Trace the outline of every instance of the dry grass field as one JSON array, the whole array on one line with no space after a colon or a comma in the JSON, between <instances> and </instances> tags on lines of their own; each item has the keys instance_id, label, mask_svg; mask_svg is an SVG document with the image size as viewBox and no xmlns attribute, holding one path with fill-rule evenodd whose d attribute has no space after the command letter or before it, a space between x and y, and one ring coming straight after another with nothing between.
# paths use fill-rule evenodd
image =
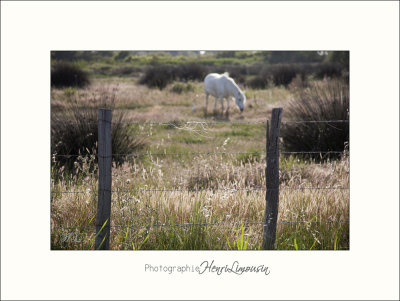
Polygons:
<instances>
[{"instance_id":1,"label":"dry grass field","mask_svg":"<svg viewBox=\"0 0 400 301\"><path fill-rule=\"evenodd\" d=\"M273 107L282 107L285 122L285 109L300 88L294 84L288 88L274 87L267 89L246 91L247 101L243 114L232 102L229 116L212 113L213 101L209 103L208 114L204 112L204 94L201 82L171 83L164 90L152 89L137 83L137 78L128 77L96 78L88 88L51 89L52 115L60 114L71 101L82 108L93 107L105 100L113 100L113 115L123 111L127 121L140 123L150 121L170 123L174 125L148 124L126 124L145 145L140 152L155 154L131 157L122 164L113 166L112 189L111 237L110 248L116 250L224 250L235 249L260 250L262 242L262 225L256 223L263 222L265 207L265 191L259 188L265 187L265 123ZM280 199L276 247L280 250L349 250L349 159L346 153L337 160L318 160L292 155L280 155ZM85 250L94 248L95 225L97 205L97 170L92 168L95 157L79 156L76 160L76 170L72 173L65 172L54 164L52 168L51 201L51 249ZM183 124L178 121L196 121L217 122L210 124ZM326 188L341 187L347 189L308 189L312 187ZM163 224L171 226L151 226L156 224ZM186 223L198 225L178 226Z\"/></svg>"}]
</instances>

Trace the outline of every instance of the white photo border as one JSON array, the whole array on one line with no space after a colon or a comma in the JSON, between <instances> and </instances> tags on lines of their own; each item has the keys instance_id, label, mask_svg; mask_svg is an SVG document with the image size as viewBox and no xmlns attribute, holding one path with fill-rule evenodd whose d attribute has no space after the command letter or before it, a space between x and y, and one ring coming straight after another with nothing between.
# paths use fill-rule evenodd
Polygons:
<instances>
[{"instance_id":1,"label":"white photo border","mask_svg":"<svg viewBox=\"0 0 400 301\"><path fill-rule=\"evenodd\" d=\"M399 297L399 168L399 2L299 2L125 2L63 2L44 1L40 2L1 2L1 170L1 295L2 299L229 299L395 299ZM234 252L216 251L161 251L131 252L51 251L49 222L50 200L50 54L52 50L350 50L351 186L350 251L309 251L303 252L281 251ZM145 264L162 265L198 265L205 260L212 260L221 265L238 261L243 265L267 265L271 271L268 276L257 274L235 275L231 274L215 275L152 273L144 271Z\"/></svg>"}]
</instances>

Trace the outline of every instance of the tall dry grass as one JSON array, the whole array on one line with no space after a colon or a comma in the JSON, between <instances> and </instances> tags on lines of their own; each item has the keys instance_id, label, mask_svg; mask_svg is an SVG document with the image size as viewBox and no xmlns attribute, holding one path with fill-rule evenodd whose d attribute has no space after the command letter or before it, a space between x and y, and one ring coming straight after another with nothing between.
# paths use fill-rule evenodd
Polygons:
<instances>
[{"instance_id":1,"label":"tall dry grass","mask_svg":"<svg viewBox=\"0 0 400 301\"><path fill-rule=\"evenodd\" d=\"M235 241L239 226L225 224L221 225L174 227L151 227L158 223L167 225L191 223L263 222L265 206L265 191L224 191L225 188L246 188L265 187L264 162L260 161L244 163L237 165L223 156L208 158L199 156L181 163L169 159L159 160L151 158L146 161L113 169L111 226L111 245L113 249L131 249L139 247L143 249L229 249L228 241ZM303 249L349 249L348 223L314 223L318 221L347 221L349 217L349 199L348 190L330 190L296 189L303 187L348 187L348 160L344 156L342 160L322 163L306 162L299 163L293 158L281 158L282 169L280 177L281 186L278 222L277 245L278 249L295 249L294 241L296 237L296 247ZM95 177L86 177L79 186L60 181L52 186L52 249L63 249L90 248L90 241L94 234L93 221L96 214L96 198L97 183ZM247 249L260 249L262 240L262 225L245 225L244 230L249 240ZM66 231L77 231L82 242L64 241ZM145 191L137 189L172 189L177 188L188 191ZM78 194L61 193L61 191L83 191ZM302 221L303 223L285 223L289 221ZM67 230L58 227L77 227ZM128 227L142 224L140 228ZM201 191L190 191L193 189L206 189Z\"/></svg>"},{"instance_id":2,"label":"tall dry grass","mask_svg":"<svg viewBox=\"0 0 400 301\"><path fill-rule=\"evenodd\" d=\"M329 81L324 81L311 84L308 88L299 90L295 95L295 98L287 105L286 115L292 120L309 121L331 121L333 122L310 123L291 123L285 124L282 128L281 134L283 138L283 145L286 150L291 151L342 151L349 146L349 103L350 103L348 83L342 80L333 80ZM334 122L338 120L344 122Z\"/></svg>"}]
</instances>

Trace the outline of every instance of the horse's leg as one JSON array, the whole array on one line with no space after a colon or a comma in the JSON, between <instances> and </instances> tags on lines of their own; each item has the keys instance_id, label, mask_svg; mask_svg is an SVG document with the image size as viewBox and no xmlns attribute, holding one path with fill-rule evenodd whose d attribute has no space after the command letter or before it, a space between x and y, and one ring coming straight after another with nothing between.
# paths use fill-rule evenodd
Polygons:
<instances>
[{"instance_id":1,"label":"horse's leg","mask_svg":"<svg viewBox=\"0 0 400 301\"><path fill-rule=\"evenodd\" d=\"M220 98L221 104L221 114L223 115L224 110L224 106L223 97Z\"/></svg>"},{"instance_id":2,"label":"horse's leg","mask_svg":"<svg viewBox=\"0 0 400 301\"><path fill-rule=\"evenodd\" d=\"M230 100L229 96L227 99L227 105L226 116L229 116Z\"/></svg>"},{"instance_id":3,"label":"horse's leg","mask_svg":"<svg viewBox=\"0 0 400 301\"><path fill-rule=\"evenodd\" d=\"M217 103L217 99L219 98L215 97L214 102L214 113L215 115L217 108L216 110Z\"/></svg>"},{"instance_id":4,"label":"horse's leg","mask_svg":"<svg viewBox=\"0 0 400 301\"><path fill-rule=\"evenodd\" d=\"M205 115L207 115L208 100L209 95L210 94L206 93L206 97L205 108Z\"/></svg>"}]
</instances>

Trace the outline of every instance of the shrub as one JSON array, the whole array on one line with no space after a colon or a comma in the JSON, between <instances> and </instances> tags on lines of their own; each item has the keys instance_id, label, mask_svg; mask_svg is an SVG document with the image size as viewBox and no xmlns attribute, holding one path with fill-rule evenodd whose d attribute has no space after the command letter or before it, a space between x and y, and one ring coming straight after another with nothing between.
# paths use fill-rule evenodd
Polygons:
<instances>
[{"instance_id":1,"label":"shrub","mask_svg":"<svg viewBox=\"0 0 400 301\"><path fill-rule=\"evenodd\" d=\"M260 74L261 70L264 68L264 64L259 63L255 63L255 64L250 65L246 68L247 70L247 74L250 75L256 75Z\"/></svg>"},{"instance_id":2,"label":"shrub","mask_svg":"<svg viewBox=\"0 0 400 301\"><path fill-rule=\"evenodd\" d=\"M229 74L235 81L237 83L245 83L247 74L247 68L245 65L239 64L233 64L235 65L227 66L226 70Z\"/></svg>"},{"instance_id":3,"label":"shrub","mask_svg":"<svg viewBox=\"0 0 400 301\"><path fill-rule=\"evenodd\" d=\"M189 63L187 64L179 65L175 67L173 71L176 78L183 81L190 81L199 80L199 81L203 80L207 73L207 68L199 64L195 63Z\"/></svg>"},{"instance_id":4,"label":"shrub","mask_svg":"<svg viewBox=\"0 0 400 301\"><path fill-rule=\"evenodd\" d=\"M82 87L87 86L90 82L89 78L87 73L77 66L73 64L63 62L61 63L56 63L51 69L51 85L58 88L69 87Z\"/></svg>"},{"instance_id":5,"label":"shrub","mask_svg":"<svg viewBox=\"0 0 400 301\"><path fill-rule=\"evenodd\" d=\"M333 51L330 56L329 60L330 62L339 64L344 71L349 71L349 51Z\"/></svg>"},{"instance_id":6,"label":"shrub","mask_svg":"<svg viewBox=\"0 0 400 301\"><path fill-rule=\"evenodd\" d=\"M268 78L263 76L256 76L254 77L253 77L247 81L247 84L250 88L255 89L263 89L267 88L268 84Z\"/></svg>"},{"instance_id":7,"label":"shrub","mask_svg":"<svg viewBox=\"0 0 400 301\"><path fill-rule=\"evenodd\" d=\"M51 114L51 153L53 157L53 163L58 167L63 167L67 170L72 171L76 170L76 159L79 154L84 156L97 154L98 130L98 108L114 108L114 95L103 94L97 100L85 100L85 107L80 106L78 101L71 101L63 111ZM146 143L145 139L134 136L132 128L120 123L125 121L125 114L120 111L114 111L112 119L112 154L125 154L134 152L143 148ZM113 161L116 165L120 165L127 160L127 156L113 156ZM97 161L97 157L92 163L91 170L95 167Z\"/></svg>"},{"instance_id":8,"label":"shrub","mask_svg":"<svg viewBox=\"0 0 400 301\"><path fill-rule=\"evenodd\" d=\"M281 86L288 87L288 86L296 76L299 72L303 79L305 75L301 68L294 64L275 64L271 65L265 66L260 69L260 67L254 68L249 68L249 74L253 74L257 69L259 73L247 81L248 86L255 89L263 89L268 88L269 84L272 84L276 86Z\"/></svg>"},{"instance_id":9,"label":"shrub","mask_svg":"<svg viewBox=\"0 0 400 301\"><path fill-rule=\"evenodd\" d=\"M147 69L142 77L139 82L140 84L144 84L151 88L158 88L161 90L165 88L169 84L175 80L186 81L193 81L197 80L202 81L207 73L208 69L204 66L196 63L187 63L189 64L176 65L178 66L170 65L158 65L152 66Z\"/></svg>"},{"instance_id":10,"label":"shrub","mask_svg":"<svg viewBox=\"0 0 400 301\"><path fill-rule=\"evenodd\" d=\"M161 90L163 89L170 83L175 79L175 74L172 66L166 65L163 65L159 66L154 66L150 67L146 70L144 75L142 77L139 82L140 84L144 84L151 88L157 88Z\"/></svg>"},{"instance_id":11,"label":"shrub","mask_svg":"<svg viewBox=\"0 0 400 301\"><path fill-rule=\"evenodd\" d=\"M329 81L314 83L310 88L300 91L296 99L290 102L285 114L289 119L301 121L320 120L349 120L349 87L346 82L338 80ZM292 123L288 122L282 126L281 136L283 137L283 146L286 151L343 151L346 145L349 141L349 122L331 123Z\"/></svg>"},{"instance_id":12,"label":"shrub","mask_svg":"<svg viewBox=\"0 0 400 301\"><path fill-rule=\"evenodd\" d=\"M312 64L308 63L301 63L303 64L298 64L297 71L297 76L301 76L300 77L303 82L305 82L307 81L307 77L313 73L314 69Z\"/></svg>"},{"instance_id":13,"label":"shrub","mask_svg":"<svg viewBox=\"0 0 400 301\"><path fill-rule=\"evenodd\" d=\"M257 89L264 89L268 88L269 84L270 80L271 82L270 66L265 66L263 67L259 66L256 68L249 68L249 74L257 73L255 75L251 77L247 80L247 84L250 88Z\"/></svg>"},{"instance_id":14,"label":"shrub","mask_svg":"<svg viewBox=\"0 0 400 301\"><path fill-rule=\"evenodd\" d=\"M318 64L315 71L315 77L319 79L324 79L325 77L329 78L333 78L340 77L342 74L342 69L339 63L325 62L327 63Z\"/></svg>"},{"instance_id":15,"label":"shrub","mask_svg":"<svg viewBox=\"0 0 400 301\"><path fill-rule=\"evenodd\" d=\"M282 85L286 87L290 84L293 78L295 78L298 72L298 68L293 64L278 64L270 66L269 71L270 76L275 86L280 86Z\"/></svg>"}]
</instances>

